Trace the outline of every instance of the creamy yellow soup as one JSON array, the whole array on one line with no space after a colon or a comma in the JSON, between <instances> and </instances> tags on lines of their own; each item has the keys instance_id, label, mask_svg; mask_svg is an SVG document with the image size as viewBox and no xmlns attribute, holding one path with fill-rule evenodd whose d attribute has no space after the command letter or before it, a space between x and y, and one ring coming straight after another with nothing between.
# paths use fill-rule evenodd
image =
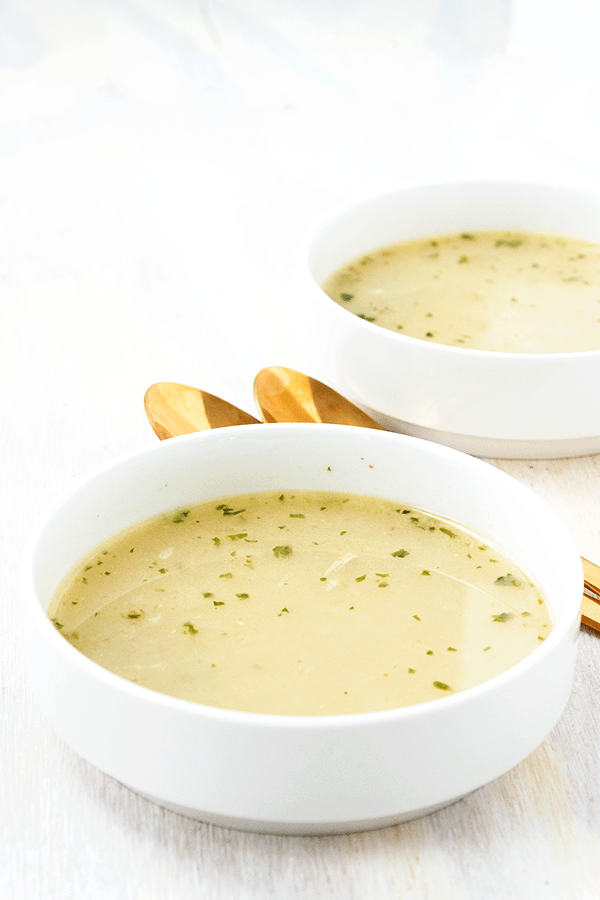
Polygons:
<instances>
[{"instance_id":1,"label":"creamy yellow soup","mask_svg":"<svg viewBox=\"0 0 600 900\"><path fill-rule=\"evenodd\" d=\"M550 612L536 585L500 550L459 525L391 501L354 494L288 491L231 497L169 512L128 529L93 552L71 572L56 594L48 614L58 630L78 650L112 672L155 691L212 706L263 713L305 715L357 713L415 704L450 695L493 677L534 651L552 628Z\"/></svg>"},{"instance_id":2,"label":"creamy yellow soup","mask_svg":"<svg viewBox=\"0 0 600 900\"><path fill-rule=\"evenodd\" d=\"M465 348L519 353L568 352L600 349L600 245L558 235L502 231L472 232L402 242L369 252L337 270L321 285L326 293L345 309L388 330L428 341Z\"/></svg>"}]
</instances>

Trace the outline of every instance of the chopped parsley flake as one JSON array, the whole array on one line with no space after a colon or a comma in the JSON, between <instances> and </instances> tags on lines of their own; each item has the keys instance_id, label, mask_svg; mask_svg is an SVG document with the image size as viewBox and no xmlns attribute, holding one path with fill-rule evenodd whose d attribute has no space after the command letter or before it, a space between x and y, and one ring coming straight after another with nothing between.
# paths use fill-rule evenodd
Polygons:
<instances>
[{"instance_id":1,"label":"chopped parsley flake","mask_svg":"<svg viewBox=\"0 0 600 900\"><path fill-rule=\"evenodd\" d=\"M504 576L500 576L495 580L495 584L502 585L514 586L518 587L521 583L510 573Z\"/></svg>"},{"instance_id":2,"label":"chopped parsley flake","mask_svg":"<svg viewBox=\"0 0 600 900\"><path fill-rule=\"evenodd\" d=\"M291 546L287 545L275 546L277 547L272 548L274 555L278 558L284 558L289 556L292 554L292 550Z\"/></svg>"}]
</instances>

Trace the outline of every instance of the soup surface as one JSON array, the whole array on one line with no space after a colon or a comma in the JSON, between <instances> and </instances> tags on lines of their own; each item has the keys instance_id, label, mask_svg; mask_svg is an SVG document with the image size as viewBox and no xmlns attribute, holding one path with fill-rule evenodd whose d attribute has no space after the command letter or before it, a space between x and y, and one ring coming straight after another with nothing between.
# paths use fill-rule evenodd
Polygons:
<instances>
[{"instance_id":1,"label":"soup surface","mask_svg":"<svg viewBox=\"0 0 600 900\"><path fill-rule=\"evenodd\" d=\"M322 286L325 292L342 307L369 321L393 331L432 342L472 349L511 352L568 352L600 349L600 245L557 235L492 231L463 233L409 241L384 247L357 258L331 275Z\"/></svg>"},{"instance_id":2,"label":"soup surface","mask_svg":"<svg viewBox=\"0 0 600 900\"><path fill-rule=\"evenodd\" d=\"M217 707L277 714L318 715L371 711L419 703L451 694L497 675L532 652L552 629L550 613L535 585L503 552L458 525L391 501L351 494L288 491L231 497L164 514L123 531L82 561L60 587L48 612L57 629L76 648L101 665L131 681L163 693Z\"/></svg>"}]
</instances>

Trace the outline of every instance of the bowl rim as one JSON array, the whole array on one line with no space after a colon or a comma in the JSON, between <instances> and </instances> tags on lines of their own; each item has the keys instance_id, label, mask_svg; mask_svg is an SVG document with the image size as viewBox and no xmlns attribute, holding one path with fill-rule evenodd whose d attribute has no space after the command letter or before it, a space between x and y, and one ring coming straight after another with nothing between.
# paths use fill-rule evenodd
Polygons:
<instances>
[{"instance_id":1,"label":"bowl rim","mask_svg":"<svg viewBox=\"0 0 600 900\"><path fill-rule=\"evenodd\" d=\"M441 708L450 712L495 691L520 678L554 652L579 624L579 609L565 610L543 642L524 658L492 678L464 690L421 703L388 709L335 715L287 715L260 713L216 707L177 698L134 683L114 673L87 657L62 637L49 618L39 599L34 580L36 557L43 534L61 508L99 477L145 457L176 451L169 449L188 443L216 442L225 437L223 431L249 437L254 433L299 432L315 437L320 433L338 434L352 431L370 440L391 442L422 447L424 452L478 469L488 477L503 481L534 504L563 532L564 556L580 559L575 543L559 516L534 492L524 484L493 465L455 449L411 436L388 431L376 432L355 426L320 424L317 431L312 423L274 423L266 426L262 424L235 426L188 434L132 450L89 471L63 490L46 507L29 532L24 545L21 563L23 622L28 618L40 637L53 653L64 656L66 663L83 671L110 690L125 694L135 700L196 719L210 719L242 726L284 730L291 728L320 731L339 728L358 728L427 717ZM581 591L584 586L581 572Z\"/></svg>"},{"instance_id":2,"label":"bowl rim","mask_svg":"<svg viewBox=\"0 0 600 900\"><path fill-rule=\"evenodd\" d=\"M371 333L393 343L412 345L421 349L427 347L436 354L457 355L464 358L514 362L517 358L529 362L536 360L551 362L572 358L592 358L600 356L600 350L545 352L539 353L531 352L487 350L449 345L395 332L359 317L332 300L314 276L311 261L311 256L316 245L325 230L344 218L358 213L361 208L382 202L388 198L425 190L437 189L441 190L464 187L486 190L501 187L517 190L539 189L552 193L572 194L596 203L600 215L600 191L593 188L587 189L582 185L539 181L516 181L512 179L493 179L485 178L459 179L423 180L397 185L391 189L359 194L336 205L327 212L322 214L305 236L301 254L301 263L305 276L317 290L316 296L331 303L330 314L342 317L346 324L348 315L355 321L354 326L358 329L372 329ZM378 250L379 245L370 251ZM552 234L559 232L546 232Z\"/></svg>"}]
</instances>

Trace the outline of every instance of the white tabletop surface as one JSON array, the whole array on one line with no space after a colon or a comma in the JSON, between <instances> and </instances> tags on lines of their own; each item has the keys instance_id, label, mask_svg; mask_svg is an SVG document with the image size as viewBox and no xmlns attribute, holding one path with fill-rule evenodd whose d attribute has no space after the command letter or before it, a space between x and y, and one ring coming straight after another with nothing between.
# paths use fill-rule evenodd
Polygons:
<instances>
[{"instance_id":1,"label":"white tabletop surface","mask_svg":"<svg viewBox=\"0 0 600 900\"><path fill-rule=\"evenodd\" d=\"M597 50L600 9L594 0L360 0L2 0L0 6L0 356L2 395L2 525L0 651L0 896L12 899L245 900L313 898L438 900L600 897L600 637L583 629L576 679L568 710L545 742L514 770L446 810L408 824L364 834L306 838L242 834L188 820L141 799L76 756L53 734L29 693L21 645L19 562L25 537L36 517L60 491L100 464L156 440L143 414L143 393L152 382L168 380L197 385L253 412L252 381L257 370L272 363L310 370L310 349L296 346L291 309L298 296L298 250L313 222L339 202L400 183L468 176L553 181L600 189L600 64ZM579 459L497 463L536 491L563 517L584 556L600 563L600 456ZM590 402L598 402L597 385L590 385Z\"/></svg>"}]
</instances>

